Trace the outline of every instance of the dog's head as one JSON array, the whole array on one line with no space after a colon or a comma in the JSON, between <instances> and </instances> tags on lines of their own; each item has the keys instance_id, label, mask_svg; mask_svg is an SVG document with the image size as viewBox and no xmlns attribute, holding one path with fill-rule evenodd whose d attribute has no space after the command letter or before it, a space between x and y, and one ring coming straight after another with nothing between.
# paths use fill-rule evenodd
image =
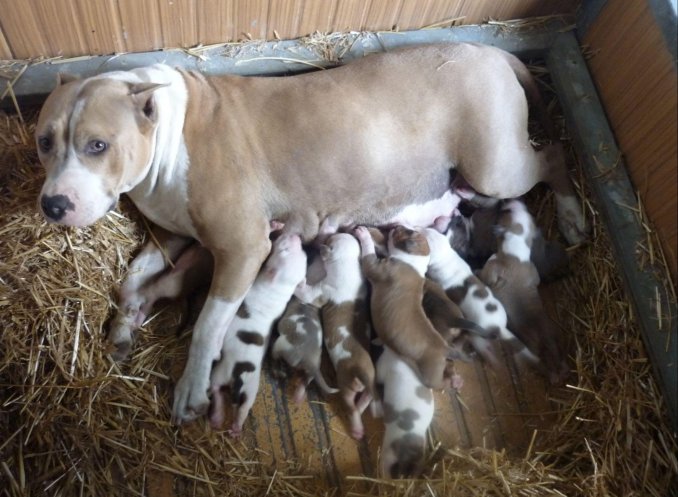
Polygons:
<instances>
[{"instance_id":1,"label":"dog's head","mask_svg":"<svg viewBox=\"0 0 678 497\"><path fill-rule=\"evenodd\" d=\"M115 205L120 194L129 191L140 182L147 172L153 158L155 134L158 120L158 113L154 97L155 91L164 85L126 81L118 77L94 77L82 80L59 80L56 88L48 97L40 113L35 135L40 160L46 171L46 179L38 200L39 208L49 221L72 226L84 226L94 223Z\"/></svg>"}]
</instances>

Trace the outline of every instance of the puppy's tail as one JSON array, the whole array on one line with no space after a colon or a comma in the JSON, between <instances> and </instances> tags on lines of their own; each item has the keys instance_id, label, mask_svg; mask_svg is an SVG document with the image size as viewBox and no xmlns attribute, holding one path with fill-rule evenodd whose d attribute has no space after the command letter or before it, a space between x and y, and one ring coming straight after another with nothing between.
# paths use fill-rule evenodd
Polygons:
<instances>
[{"instance_id":1,"label":"puppy's tail","mask_svg":"<svg viewBox=\"0 0 678 497\"><path fill-rule=\"evenodd\" d=\"M558 142L558 136L552 121L549 116L548 112L537 86L535 79L529 70L522 61L512 54L505 52L506 61L514 72L519 82L523 88L537 118L550 139L554 142Z\"/></svg>"},{"instance_id":2,"label":"puppy's tail","mask_svg":"<svg viewBox=\"0 0 678 497\"><path fill-rule=\"evenodd\" d=\"M360 367L354 367L351 372L354 377L358 379L365 389L364 391L372 397L376 396L375 395L375 380L373 371L367 371Z\"/></svg>"},{"instance_id":3,"label":"puppy's tail","mask_svg":"<svg viewBox=\"0 0 678 497\"><path fill-rule=\"evenodd\" d=\"M330 387L324 378L324 377L319 369L313 378L318 386L325 394L330 395L334 394L339 392L339 389Z\"/></svg>"}]
</instances>

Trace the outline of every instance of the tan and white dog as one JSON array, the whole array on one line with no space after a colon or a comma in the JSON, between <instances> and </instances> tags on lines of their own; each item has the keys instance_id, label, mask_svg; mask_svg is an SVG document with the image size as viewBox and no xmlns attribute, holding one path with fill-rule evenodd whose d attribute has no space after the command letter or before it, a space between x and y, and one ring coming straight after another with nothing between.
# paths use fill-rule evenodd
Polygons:
<instances>
[{"instance_id":1,"label":"tan and white dog","mask_svg":"<svg viewBox=\"0 0 678 497\"><path fill-rule=\"evenodd\" d=\"M502 199L521 195L543 180L557 192L560 227L571 242L580 241L586 228L567 174L562 147L556 143L536 152L528 141L526 92L533 96L537 88L525 66L514 56L493 47L470 44L448 44L404 49L371 56L336 69L283 78L208 77L159 65L122 72L114 72L59 84L45 102L35 131L39 157L47 172L38 203L49 221L74 226L91 225L113 207L121 194L126 192L145 216L176 236L168 244L181 246L181 238L196 238L214 255L215 267L210 293L195 327L186 367L175 389L173 416L178 422L193 419L207 410L210 366L220 352L223 336L270 249L269 220L291 221L286 229L312 240L323 220L330 218L342 223L383 225L407 207L441 197L450 186L450 170L456 168L476 192ZM165 268L164 253L150 245L131 267L140 285Z\"/></svg>"}]
</instances>

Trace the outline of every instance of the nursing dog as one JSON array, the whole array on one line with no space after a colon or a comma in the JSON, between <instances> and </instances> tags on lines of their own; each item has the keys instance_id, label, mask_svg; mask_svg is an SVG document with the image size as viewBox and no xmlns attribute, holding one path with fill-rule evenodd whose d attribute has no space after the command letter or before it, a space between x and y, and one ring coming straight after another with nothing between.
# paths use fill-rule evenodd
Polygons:
<instances>
[{"instance_id":1,"label":"nursing dog","mask_svg":"<svg viewBox=\"0 0 678 497\"><path fill-rule=\"evenodd\" d=\"M527 98L538 104L537 88L527 69L517 58L496 48L474 44L452 43L408 48L370 56L335 69L282 78L224 76L214 77L158 65L71 81L62 80L44 103L36 129L36 144L47 175L37 203L48 221L73 226L91 225L114 207L121 193L126 193L148 219L171 233L176 240L195 238L214 256L214 272L208 298L196 324L184 372L175 389L173 416L177 422L187 421L207 412L210 366L218 358L225 332L270 250L269 221L286 221L286 232L299 233L307 241L314 238L322 222L330 218L337 226L386 225L407 207L442 197L451 185L451 170L456 169L477 193L498 198L518 197L543 180L556 192L560 228L571 243L582 240L586 227L567 173L561 144L555 142L537 151L529 143ZM142 274L140 285L166 268L164 252L150 245L130 270ZM133 322L139 299L121 299L120 305ZM168 245L181 246L182 241L165 241Z\"/></svg>"}]
</instances>

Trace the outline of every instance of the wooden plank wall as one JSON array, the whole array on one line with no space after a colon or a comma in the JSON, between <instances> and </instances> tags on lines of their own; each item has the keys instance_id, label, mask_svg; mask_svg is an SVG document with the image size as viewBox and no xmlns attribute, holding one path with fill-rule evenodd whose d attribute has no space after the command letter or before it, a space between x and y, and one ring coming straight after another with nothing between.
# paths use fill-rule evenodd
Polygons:
<instances>
[{"instance_id":1,"label":"wooden plank wall","mask_svg":"<svg viewBox=\"0 0 678 497\"><path fill-rule=\"evenodd\" d=\"M366 30L415 29L451 19L464 18L458 23L473 24L489 19L504 20L560 13L573 14L581 0L419 0L20 0L0 0L0 59L64 56L69 57L88 54L100 55L112 53L145 51L174 47L187 47L242 39L249 36L256 39L295 38L316 31L326 32L352 30Z\"/></svg>"},{"instance_id":2,"label":"wooden plank wall","mask_svg":"<svg viewBox=\"0 0 678 497\"><path fill-rule=\"evenodd\" d=\"M584 37L583 43L589 45L594 54L588 63L612 127L624 156L631 178L645 205L648 215L662 242L674 282L677 282L678 212L678 123L678 86L676 68L647 1L608 0L603 9Z\"/></svg>"}]
</instances>

